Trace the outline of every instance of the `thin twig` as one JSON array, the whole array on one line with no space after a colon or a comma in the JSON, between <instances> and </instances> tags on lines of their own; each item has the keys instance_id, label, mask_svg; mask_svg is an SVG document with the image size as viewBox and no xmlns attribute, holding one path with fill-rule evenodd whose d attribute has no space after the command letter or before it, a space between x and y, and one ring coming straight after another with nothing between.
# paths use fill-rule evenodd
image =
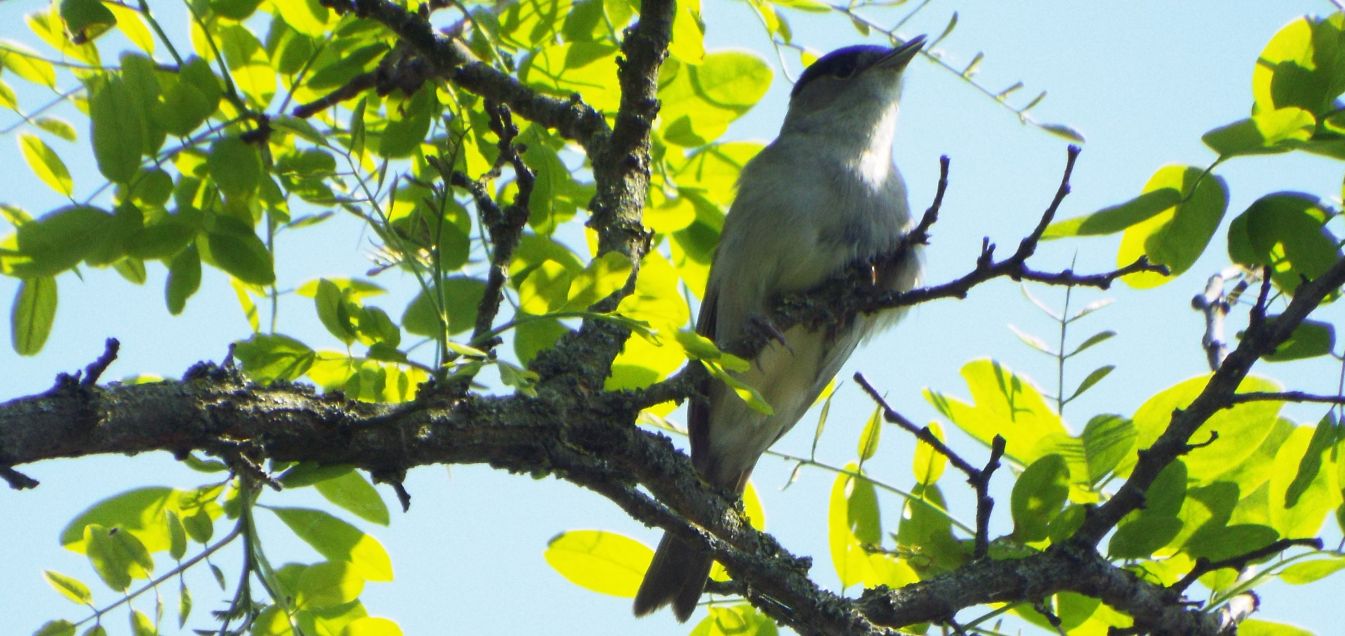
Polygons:
<instances>
[{"instance_id":1,"label":"thin twig","mask_svg":"<svg viewBox=\"0 0 1345 636\"><path fill-rule=\"evenodd\" d=\"M1229 402L1233 404L1262 401L1276 401L1306 403L1321 403L1337 405L1345 405L1345 395L1330 395L1314 394L1301 391L1285 391L1281 392L1256 392L1236 393L1230 397Z\"/></svg>"},{"instance_id":2,"label":"thin twig","mask_svg":"<svg viewBox=\"0 0 1345 636\"><path fill-rule=\"evenodd\" d=\"M882 409L884 420L897 425L911 433L920 441L927 444L965 474L977 494L977 514L974 559L987 555L989 542L989 521L994 502L989 493L990 478L999 466L1006 447L1006 440L997 434L992 441L990 456L984 468L978 469L946 445L927 427L920 427L893 409L860 372L853 375L855 380L868 395Z\"/></svg>"},{"instance_id":3,"label":"thin twig","mask_svg":"<svg viewBox=\"0 0 1345 636\"><path fill-rule=\"evenodd\" d=\"M1295 546L1304 546L1320 550L1324 547L1322 540L1318 538L1308 539L1281 539L1259 549L1240 555L1216 561L1211 561L1202 557L1197 559L1196 563L1192 570L1169 588L1176 592L1182 592L1202 576L1207 573L1226 568L1241 570L1251 563L1277 554Z\"/></svg>"},{"instance_id":4,"label":"thin twig","mask_svg":"<svg viewBox=\"0 0 1345 636\"><path fill-rule=\"evenodd\" d=\"M102 355L86 367L85 372L85 376L81 382L81 386L86 387L93 387L105 371L116 358L119 350L119 341L115 338L108 338L105 342L105 349Z\"/></svg>"},{"instance_id":5,"label":"thin twig","mask_svg":"<svg viewBox=\"0 0 1345 636\"><path fill-rule=\"evenodd\" d=\"M0 465L0 478L4 479L10 486L13 490L22 490L35 488L40 485L38 481L6 465Z\"/></svg>"}]
</instances>

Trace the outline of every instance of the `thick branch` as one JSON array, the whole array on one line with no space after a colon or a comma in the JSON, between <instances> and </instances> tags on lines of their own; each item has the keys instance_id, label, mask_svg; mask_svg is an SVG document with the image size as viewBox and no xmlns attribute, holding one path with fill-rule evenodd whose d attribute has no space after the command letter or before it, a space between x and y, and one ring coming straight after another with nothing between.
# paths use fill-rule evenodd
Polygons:
<instances>
[{"instance_id":1,"label":"thick branch","mask_svg":"<svg viewBox=\"0 0 1345 636\"><path fill-rule=\"evenodd\" d=\"M1190 438L1215 412L1234 405L1236 390L1258 359L1274 351L1312 311L1318 307L1326 296L1345 284L1345 259L1341 259L1317 279L1301 284L1295 292L1293 299L1280 315L1272 320L1265 318L1265 306L1268 287L1263 288L1246 331L1237 348L1226 356L1201 393L1188 407L1175 413L1166 430L1150 448L1140 453L1138 461L1130 476L1113 497L1101 506L1092 510L1072 540L1082 545L1095 546L1125 515L1143 506L1145 492L1164 467L1190 450Z\"/></svg>"},{"instance_id":2,"label":"thick branch","mask_svg":"<svg viewBox=\"0 0 1345 636\"><path fill-rule=\"evenodd\" d=\"M1096 598L1135 617L1136 627L1145 632L1195 635L1220 633L1218 617L1185 607L1178 594L1138 579L1133 573L1114 566L1091 549L1056 546L1047 551L1024 559L998 561L981 558L951 573L894 590L881 587L866 591L858 602L864 613L878 623L888 625L907 625L926 621L941 622L952 618L958 609L986 603L1000 602L1011 603L1043 598L1062 591L1071 591Z\"/></svg>"}]
</instances>

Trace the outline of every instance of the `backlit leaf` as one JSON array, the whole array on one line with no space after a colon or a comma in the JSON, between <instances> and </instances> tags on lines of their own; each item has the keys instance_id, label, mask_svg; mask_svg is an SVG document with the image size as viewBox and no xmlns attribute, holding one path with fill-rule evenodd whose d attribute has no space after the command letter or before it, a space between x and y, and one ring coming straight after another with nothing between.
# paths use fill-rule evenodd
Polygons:
<instances>
[{"instance_id":1,"label":"backlit leaf","mask_svg":"<svg viewBox=\"0 0 1345 636\"><path fill-rule=\"evenodd\" d=\"M56 313L58 293L56 279L52 277L26 278L20 282L11 315L11 337L14 350L21 355L36 355L42 348L50 334Z\"/></svg>"},{"instance_id":2,"label":"backlit leaf","mask_svg":"<svg viewBox=\"0 0 1345 636\"><path fill-rule=\"evenodd\" d=\"M550 540L544 553L547 563L569 581L592 591L620 597L633 598L654 554L648 547L623 535L600 530L570 530L557 535Z\"/></svg>"},{"instance_id":3,"label":"backlit leaf","mask_svg":"<svg viewBox=\"0 0 1345 636\"><path fill-rule=\"evenodd\" d=\"M73 194L73 182L65 164L55 152L40 138L35 135L24 133L18 135L19 145L25 160L33 171L45 184L64 196L69 197Z\"/></svg>"}]
</instances>

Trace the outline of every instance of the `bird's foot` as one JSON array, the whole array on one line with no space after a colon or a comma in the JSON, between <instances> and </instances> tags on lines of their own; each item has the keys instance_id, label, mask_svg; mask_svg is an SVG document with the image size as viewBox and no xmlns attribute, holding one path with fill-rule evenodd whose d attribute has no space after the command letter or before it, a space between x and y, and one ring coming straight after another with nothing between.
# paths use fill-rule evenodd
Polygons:
<instances>
[{"instance_id":1,"label":"bird's foot","mask_svg":"<svg viewBox=\"0 0 1345 636\"><path fill-rule=\"evenodd\" d=\"M795 353L788 343L784 334L774 323L768 316L760 315L753 315L748 318L748 329L754 336L761 335L782 345L791 355L795 355Z\"/></svg>"}]
</instances>

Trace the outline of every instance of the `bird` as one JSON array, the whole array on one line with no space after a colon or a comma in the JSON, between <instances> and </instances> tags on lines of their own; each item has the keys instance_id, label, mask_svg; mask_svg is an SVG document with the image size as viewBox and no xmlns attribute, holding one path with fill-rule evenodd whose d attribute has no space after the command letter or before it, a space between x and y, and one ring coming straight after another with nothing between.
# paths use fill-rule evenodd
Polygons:
<instances>
[{"instance_id":1,"label":"bird","mask_svg":"<svg viewBox=\"0 0 1345 636\"><path fill-rule=\"evenodd\" d=\"M794 85L780 135L742 168L735 199L726 217L697 320L696 331L723 348L741 337L753 322L764 320L776 336L737 378L758 390L773 412L768 415L753 409L720 381L702 386L705 400L690 400L688 419L692 464L706 483L739 497L760 456L799 420L862 340L895 322L902 312L894 309L858 317L848 323L811 330L801 324L780 332L768 323L770 304L779 294L809 290L862 262L874 263L873 283L892 290L906 291L918 284L921 268L917 245L894 262L879 257L895 255L911 222L907 189L892 157L903 71L925 44L922 35L895 47L856 45L831 51L807 67ZM640 617L670 604L676 619L685 623L698 603L714 559L707 552L667 532L661 541L634 600L633 612Z\"/></svg>"}]
</instances>

